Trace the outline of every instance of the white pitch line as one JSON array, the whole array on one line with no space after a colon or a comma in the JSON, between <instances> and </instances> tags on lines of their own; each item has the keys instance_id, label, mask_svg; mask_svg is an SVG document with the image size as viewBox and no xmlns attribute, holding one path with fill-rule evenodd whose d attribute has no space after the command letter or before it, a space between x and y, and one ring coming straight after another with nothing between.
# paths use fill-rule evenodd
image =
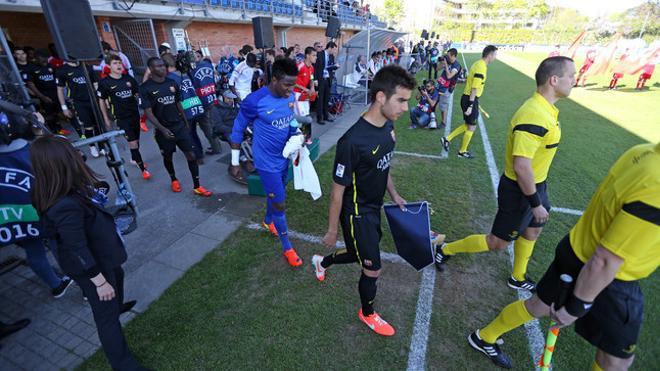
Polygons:
<instances>
[{"instance_id":1,"label":"white pitch line","mask_svg":"<svg viewBox=\"0 0 660 371\"><path fill-rule=\"evenodd\" d=\"M416 153L412 152L396 151L394 153L397 155L409 156L414 157L432 159L445 159L446 157L447 156L443 157L442 155L433 155Z\"/></svg>"},{"instance_id":2,"label":"white pitch line","mask_svg":"<svg viewBox=\"0 0 660 371\"><path fill-rule=\"evenodd\" d=\"M314 244L323 244L322 237L312 235L291 230L289 230L288 234L290 237ZM390 253L386 252L381 252L381 259L393 263L401 264L407 262L397 254ZM255 230L259 230L264 231L264 227L256 223L251 223L247 225L247 229ZM345 245L342 241L338 241L336 247L341 248L345 247Z\"/></svg>"},{"instance_id":3,"label":"white pitch line","mask_svg":"<svg viewBox=\"0 0 660 371\"><path fill-rule=\"evenodd\" d=\"M418 299L412 337L411 338L409 357L407 365L407 371L426 370L426 357L431 318L433 306L433 300L435 285L436 272L435 267L427 267L423 272ZM445 124L445 137L449 135L451 129L453 98L453 92L451 93L449 106L447 112L447 121ZM448 154L442 147L440 158L443 159L448 159Z\"/></svg>"},{"instance_id":4,"label":"white pitch line","mask_svg":"<svg viewBox=\"0 0 660 371\"><path fill-rule=\"evenodd\" d=\"M407 367L407 371L426 370L425 364L430 324L433 306L433 298L435 285L436 271L435 266L430 266L423 271L416 311L416 315L411 339L409 357Z\"/></svg>"},{"instance_id":5,"label":"white pitch line","mask_svg":"<svg viewBox=\"0 0 660 371\"><path fill-rule=\"evenodd\" d=\"M525 324L525 328L528 339L528 343L533 366L538 370L537 360L541 357L545 343L543 335L539 323L538 319L534 319ZM497 200L497 188L500 175L495 162L492 149L482 117L478 115L478 123L482 138L488 167L495 199ZM525 300L532 296L527 290L517 290L519 300ZM508 244L507 251L510 258L510 262L512 266L514 257L513 244Z\"/></svg>"},{"instance_id":6,"label":"white pitch line","mask_svg":"<svg viewBox=\"0 0 660 371\"><path fill-rule=\"evenodd\" d=\"M453 111L453 93L454 95L453 91L450 96L450 100L447 112L447 119L445 124L445 128L444 137L448 137L451 132L452 113ZM443 147L442 149L441 147L441 154L440 156L444 159L448 158L448 152L444 151Z\"/></svg>"},{"instance_id":7,"label":"white pitch line","mask_svg":"<svg viewBox=\"0 0 660 371\"><path fill-rule=\"evenodd\" d=\"M551 210L551 212L557 212L572 215L579 216L583 215L583 211L574 209L558 207L552 207Z\"/></svg>"}]
</instances>

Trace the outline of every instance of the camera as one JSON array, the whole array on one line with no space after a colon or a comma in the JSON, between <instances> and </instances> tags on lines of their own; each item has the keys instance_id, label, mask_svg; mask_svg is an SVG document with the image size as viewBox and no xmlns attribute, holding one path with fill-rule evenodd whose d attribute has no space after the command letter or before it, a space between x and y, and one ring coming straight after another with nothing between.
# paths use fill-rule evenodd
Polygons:
<instances>
[{"instance_id":1,"label":"camera","mask_svg":"<svg viewBox=\"0 0 660 371\"><path fill-rule=\"evenodd\" d=\"M194 52L190 51L186 51L184 52L179 52L176 57L176 69L182 73L186 73L196 68L196 64L195 59Z\"/></svg>"}]
</instances>

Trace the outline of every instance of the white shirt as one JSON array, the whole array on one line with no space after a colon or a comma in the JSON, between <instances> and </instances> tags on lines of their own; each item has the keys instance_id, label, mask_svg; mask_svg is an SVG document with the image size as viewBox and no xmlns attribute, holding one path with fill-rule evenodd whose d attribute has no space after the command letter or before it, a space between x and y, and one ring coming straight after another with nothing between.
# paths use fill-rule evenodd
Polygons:
<instances>
[{"instance_id":1,"label":"white shirt","mask_svg":"<svg viewBox=\"0 0 660 371\"><path fill-rule=\"evenodd\" d=\"M232 74L229 80L229 85L234 86L238 94L240 99L243 100L251 93L253 75L254 73L254 68L248 66L245 60L237 65Z\"/></svg>"}]
</instances>

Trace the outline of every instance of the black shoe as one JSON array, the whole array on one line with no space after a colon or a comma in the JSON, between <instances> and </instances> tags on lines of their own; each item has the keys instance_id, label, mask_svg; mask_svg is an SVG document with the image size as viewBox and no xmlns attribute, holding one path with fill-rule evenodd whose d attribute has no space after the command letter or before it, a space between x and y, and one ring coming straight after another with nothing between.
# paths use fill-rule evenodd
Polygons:
<instances>
[{"instance_id":1,"label":"black shoe","mask_svg":"<svg viewBox=\"0 0 660 371\"><path fill-rule=\"evenodd\" d=\"M491 344L486 342L480 338L479 334L479 330L477 330L469 335L468 340L469 345L474 349L482 353L487 356L490 360L498 366L504 368L508 369L512 368L512 366L510 358L500 350L498 344Z\"/></svg>"},{"instance_id":2,"label":"black shoe","mask_svg":"<svg viewBox=\"0 0 660 371\"><path fill-rule=\"evenodd\" d=\"M327 119L323 120L331 123L335 121L333 118L325 118Z\"/></svg>"},{"instance_id":3,"label":"black shoe","mask_svg":"<svg viewBox=\"0 0 660 371\"><path fill-rule=\"evenodd\" d=\"M53 297L56 299L60 298L65 295L66 292L69 287L73 282L73 280L67 277L63 279L59 286L55 288L51 291Z\"/></svg>"},{"instance_id":4,"label":"black shoe","mask_svg":"<svg viewBox=\"0 0 660 371\"><path fill-rule=\"evenodd\" d=\"M22 319L10 324L0 323L0 339L1 339L21 330L30 324L31 321L28 319Z\"/></svg>"},{"instance_id":5,"label":"black shoe","mask_svg":"<svg viewBox=\"0 0 660 371\"><path fill-rule=\"evenodd\" d=\"M473 159L475 157L468 151L464 152L458 152L458 157L463 158L469 159Z\"/></svg>"},{"instance_id":6,"label":"black shoe","mask_svg":"<svg viewBox=\"0 0 660 371\"><path fill-rule=\"evenodd\" d=\"M324 121L318 121L317 124L320 125L324 125L327 123Z\"/></svg>"},{"instance_id":7,"label":"black shoe","mask_svg":"<svg viewBox=\"0 0 660 371\"><path fill-rule=\"evenodd\" d=\"M221 153L221 151L215 151L209 148L205 151L205 155L216 155Z\"/></svg>"},{"instance_id":8,"label":"black shoe","mask_svg":"<svg viewBox=\"0 0 660 371\"><path fill-rule=\"evenodd\" d=\"M136 300L132 300L122 304L121 311L120 313L122 314L130 311L137 303L137 301Z\"/></svg>"},{"instance_id":9,"label":"black shoe","mask_svg":"<svg viewBox=\"0 0 660 371\"><path fill-rule=\"evenodd\" d=\"M449 152L449 147L450 143L445 136L441 138L441 142L443 149L447 152Z\"/></svg>"},{"instance_id":10,"label":"black shoe","mask_svg":"<svg viewBox=\"0 0 660 371\"><path fill-rule=\"evenodd\" d=\"M517 290L528 290L532 292L534 292L536 288L536 284L537 283L532 280L526 275L525 274L525 279L521 281L515 279L514 277L510 277L507 282L507 285L511 288Z\"/></svg>"},{"instance_id":11,"label":"black shoe","mask_svg":"<svg viewBox=\"0 0 660 371\"><path fill-rule=\"evenodd\" d=\"M442 245L436 245L435 251L434 262L437 270L439 271L443 271L444 269L444 264L452 257L449 255L447 255L442 252L442 249L446 244L443 243Z\"/></svg>"}]
</instances>

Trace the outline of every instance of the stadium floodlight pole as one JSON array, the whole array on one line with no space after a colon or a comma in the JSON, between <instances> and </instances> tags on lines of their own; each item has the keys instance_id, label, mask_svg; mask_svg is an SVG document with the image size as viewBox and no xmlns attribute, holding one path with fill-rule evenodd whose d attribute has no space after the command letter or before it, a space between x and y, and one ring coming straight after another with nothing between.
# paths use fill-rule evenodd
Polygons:
<instances>
[{"instance_id":1,"label":"stadium floodlight pole","mask_svg":"<svg viewBox=\"0 0 660 371\"><path fill-rule=\"evenodd\" d=\"M367 43L366 58L371 58L370 47L371 30L370 23L371 25L370 18L371 17L367 18L366 17L367 27ZM365 106L369 104L369 87L368 89L369 84L368 77L367 79L367 83L365 86L366 93L365 94Z\"/></svg>"},{"instance_id":2,"label":"stadium floodlight pole","mask_svg":"<svg viewBox=\"0 0 660 371\"><path fill-rule=\"evenodd\" d=\"M648 12L647 12L644 23L643 24L641 30L640 28L640 33L638 38L640 38L641 39L647 25L647 24L651 11L650 11Z\"/></svg>"},{"instance_id":3,"label":"stadium floodlight pole","mask_svg":"<svg viewBox=\"0 0 660 371\"><path fill-rule=\"evenodd\" d=\"M560 329L553 320L548 331L543 354L539 362L540 369L544 371L549 371L555 345ZM557 299L553 306L557 312L564 305L573 282L573 278L567 274L562 274L560 277L560 287Z\"/></svg>"}]
</instances>

